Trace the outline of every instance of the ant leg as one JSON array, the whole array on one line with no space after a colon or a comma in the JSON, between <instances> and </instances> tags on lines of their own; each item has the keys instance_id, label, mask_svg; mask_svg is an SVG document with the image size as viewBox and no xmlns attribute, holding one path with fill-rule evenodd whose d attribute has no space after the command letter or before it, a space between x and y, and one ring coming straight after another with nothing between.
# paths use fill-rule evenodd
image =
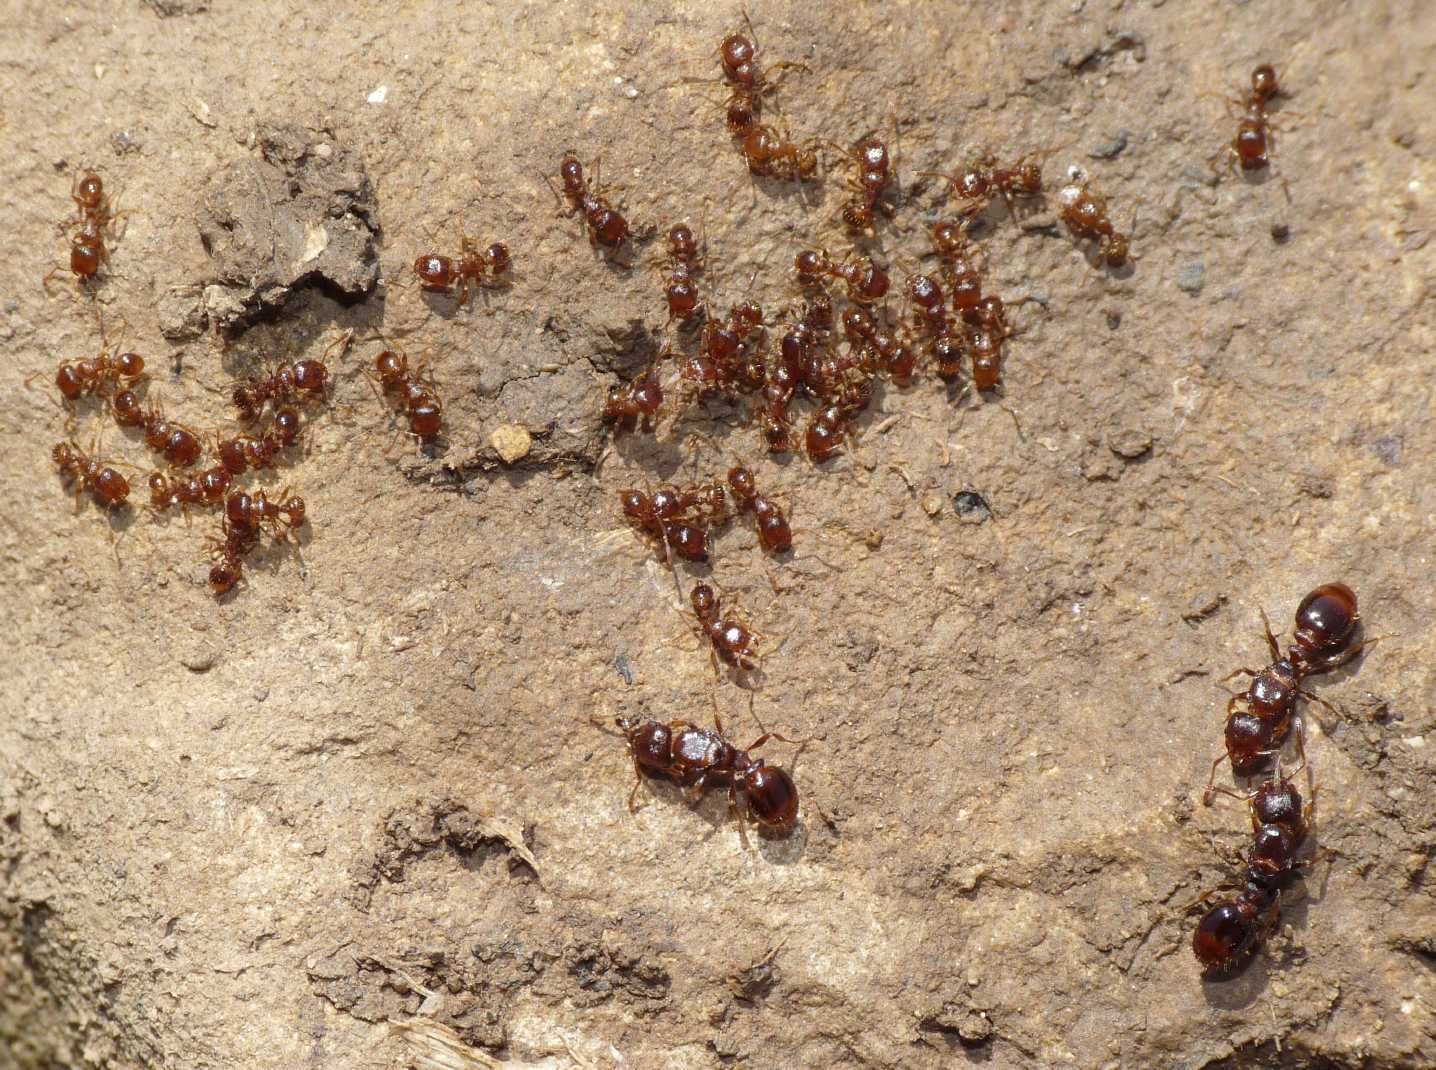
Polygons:
<instances>
[{"instance_id":1,"label":"ant leg","mask_svg":"<svg viewBox=\"0 0 1436 1070\"><path fill-rule=\"evenodd\" d=\"M1271 629L1269 619L1266 614L1264 608L1259 606L1259 612L1263 622L1265 637L1274 662L1280 660L1281 654L1279 645Z\"/></svg>"},{"instance_id":2,"label":"ant leg","mask_svg":"<svg viewBox=\"0 0 1436 1070\"><path fill-rule=\"evenodd\" d=\"M636 757L633 761L635 776L635 781L630 793L628 800L628 806L630 813L637 813L637 808L635 804L636 795L643 779Z\"/></svg>"},{"instance_id":3,"label":"ant leg","mask_svg":"<svg viewBox=\"0 0 1436 1070\"><path fill-rule=\"evenodd\" d=\"M1258 671L1243 667L1235 670L1231 673L1217 681L1218 684L1223 683L1236 677L1241 675L1245 675L1255 677L1259 675Z\"/></svg>"},{"instance_id":4,"label":"ant leg","mask_svg":"<svg viewBox=\"0 0 1436 1070\"><path fill-rule=\"evenodd\" d=\"M746 832L746 823L742 808L738 805L737 794L737 788L735 783L729 783L729 803L730 811L737 822L742 846L745 852L750 849L748 838Z\"/></svg>"},{"instance_id":5,"label":"ant leg","mask_svg":"<svg viewBox=\"0 0 1436 1070\"><path fill-rule=\"evenodd\" d=\"M1212 763L1208 784L1203 793L1202 801L1204 806L1210 806L1212 803L1212 797L1215 791L1215 774L1222 762L1228 758L1228 754L1224 751Z\"/></svg>"},{"instance_id":6,"label":"ant leg","mask_svg":"<svg viewBox=\"0 0 1436 1070\"><path fill-rule=\"evenodd\" d=\"M1252 798L1252 793L1241 793L1225 787L1209 787L1204 794L1204 804L1209 805L1211 797L1217 795L1225 795L1249 804Z\"/></svg>"}]
</instances>

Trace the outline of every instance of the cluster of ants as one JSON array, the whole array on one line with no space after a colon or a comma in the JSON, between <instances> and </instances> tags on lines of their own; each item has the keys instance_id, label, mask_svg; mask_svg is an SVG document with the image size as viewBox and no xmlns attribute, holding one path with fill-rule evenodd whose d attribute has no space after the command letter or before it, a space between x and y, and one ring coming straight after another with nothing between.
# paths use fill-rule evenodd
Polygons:
<instances>
[{"instance_id":1,"label":"cluster of ants","mask_svg":"<svg viewBox=\"0 0 1436 1070\"><path fill-rule=\"evenodd\" d=\"M1240 669L1228 676L1250 675L1249 687L1228 701L1224 753L1214 761L1203 801L1208 806L1218 792L1248 802L1254 835L1243 862L1245 874L1236 894L1225 898L1202 915L1193 937L1194 954L1210 978L1225 976L1245 965L1280 920L1280 892L1310 860L1298 860L1297 853L1312 831L1312 801L1304 804L1290 774L1283 774L1281 759L1288 740L1294 742L1301 764L1292 772L1306 771L1309 790L1313 781L1304 748L1304 727L1296 706L1300 697L1328 705L1301 686L1308 677L1336 670L1377 640L1360 641L1356 595L1343 583L1329 583L1312 590L1298 605L1292 644L1284 656L1263 612L1265 635L1272 661L1263 670ZM1216 771L1223 760L1229 760L1235 777L1252 777L1275 760L1274 771L1256 787L1242 794L1214 786ZM1204 904L1221 893L1213 891L1197 901Z\"/></svg>"}]
</instances>

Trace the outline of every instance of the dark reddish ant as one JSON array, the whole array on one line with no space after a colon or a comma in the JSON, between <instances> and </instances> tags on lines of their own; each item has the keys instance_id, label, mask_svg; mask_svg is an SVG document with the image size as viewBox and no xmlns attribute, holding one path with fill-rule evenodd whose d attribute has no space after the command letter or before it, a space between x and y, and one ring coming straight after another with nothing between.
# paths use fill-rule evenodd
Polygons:
<instances>
[{"instance_id":1,"label":"dark reddish ant","mask_svg":"<svg viewBox=\"0 0 1436 1070\"><path fill-rule=\"evenodd\" d=\"M758 47L756 34L745 10L743 16L749 34L733 33L725 37L718 49L723 78L730 92L726 104L726 127L734 138L745 138L758 123L761 114L763 96L775 90L781 79L769 81L757 62ZM808 68L801 63L785 62L772 66L771 71L801 70L806 72ZM690 82L701 82L707 79L685 79Z\"/></svg>"},{"instance_id":2,"label":"dark reddish ant","mask_svg":"<svg viewBox=\"0 0 1436 1070\"><path fill-rule=\"evenodd\" d=\"M603 412L603 420L620 432L632 432L641 425L643 432L653 432L654 419L662 405L664 396L662 388L651 368L628 383L610 388Z\"/></svg>"},{"instance_id":3,"label":"dark reddish ant","mask_svg":"<svg viewBox=\"0 0 1436 1070\"><path fill-rule=\"evenodd\" d=\"M630 228L625 218L603 197L594 191L594 187L585 178L580 161L574 155L566 155L561 159L559 170L564 195L569 201L568 215L579 214L583 216L591 243L618 251L631 236Z\"/></svg>"},{"instance_id":4,"label":"dark reddish ant","mask_svg":"<svg viewBox=\"0 0 1436 1070\"><path fill-rule=\"evenodd\" d=\"M116 419L123 426L143 427L146 444L150 449L164 457L171 467L184 468L193 464L203 455L203 447L199 436L183 424L167 419L158 405L153 404L138 417L138 423L128 422L136 419L132 405L138 405L132 393L127 391L123 406L117 396L115 411Z\"/></svg>"},{"instance_id":5,"label":"dark reddish ant","mask_svg":"<svg viewBox=\"0 0 1436 1070\"><path fill-rule=\"evenodd\" d=\"M62 362L56 369L55 382L63 400L71 404L86 395L106 396L117 387L128 390L143 376L145 365L144 357L132 352L114 353L111 349L97 308L96 314L101 336L101 350L95 357L81 359L74 362Z\"/></svg>"},{"instance_id":6,"label":"dark reddish ant","mask_svg":"<svg viewBox=\"0 0 1436 1070\"><path fill-rule=\"evenodd\" d=\"M323 398L329 384L328 366L319 359L302 359L281 366L266 378L249 378L236 383L231 392L231 399L244 421L253 422L259 418L267 403L276 407L290 401L311 401Z\"/></svg>"},{"instance_id":7,"label":"dark reddish ant","mask_svg":"<svg viewBox=\"0 0 1436 1070\"><path fill-rule=\"evenodd\" d=\"M713 730L703 729L689 721L676 721L665 724L618 716L615 722L627 741L636 779L629 797L630 812L634 810L637 791L644 777L669 780L697 794L710 785L728 785L730 809L743 827L737 796L742 792L747 804L747 813L760 826L784 834L795 828L799 809L799 793L789 774L779 767L766 765L763 759L752 759L749 754L773 739L794 743L798 742L774 732L766 732L742 751L725 740L720 719Z\"/></svg>"},{"instance_id":8,"label":"dark reddish ant","mask_svg":"<svg viewBox=\"0 0 1436 1070\"><path fill-rule=\"evenodd\" d=\"M702 633L706 637L715 653L727 663L741 669L752 669L757 663L756 645L761 637L736 617L722 615L721 604L712 587L700 582L690 591L690 600Z\"/></svg>"},{"instance_id":9,"label":"dark reddish ant","mask_svg":"<svg viewBox=\"0 0 1436 1070\"><path fill-rule=\"evenodd\" d=\"M855 254L836 266L825 251L805 250L795 256L795 268L800 284L807 286L820 286L826 277L841 279L845 283L849 300L859 304L870 304L885 298L890 285L888 274L869 257Z\"/></svg>"},{"instance_id":10,"label":"dark reddish ant","mask_svg":"<svg viewBox=\"0 0 1436 1070\"><path fill-rule=\"evenodd\" d=\"M250 469L261 470L274 467L278 452L298 439L299 417L295 410L285 409L277 413L273 425L258 438L243 435L219 440L215 443L214 450L223 468L233 476L239 475Z\"/></svg>"},{"instance_id":11,"label":"dark reddish ant","mask_svg":"<svg viewBox=\"0 0 1436 1070\"><path fill-rule=\"evenodd\" d=\"M850 151L837 145L831 146L852 162L856 170L856 175L848 180L847 185L854 195L841 209L841 219L850 231L859 232L872 230L875 223L874 209L879 208L890 216L892 210L883 201L883 196L893 180L892 161L886 144L874 137L866 137L855 144Z\"/></svg>"},{"instance_id":12,"label":"dark reddish ant","mask_svg":"<svg viewBox=\"0 0 1436 1070\"><path fill-rule=\"evenodd\" d=\"M60 442L52 448L52 458L59 470L62 479L66 484L75 486L77 500L82 490L89 490L101 502L112 510L125 504L130 492L129 482L116 469L89 457L74 442Z\"/></svg>"},{"instance_id":13,"label":"dark reddish ant","mask_svg":"<svg viewBox=\"0 0 1436 1070\"><path fill-rule=\"evenodd\" d=\"M792 535L790 526L780 507L770 499L758 492L752 472L745 467L735 466L728 472L728 482L734 499L740 511L750 512L754 518L760 542L764 549L770 553L777 554L790 550L792 545Z\"/></svg>"},{"instance_id":14,"label":"dark reddish ant","mask_svg":"<svg viewBox=\"0 0 1436 1070\"><path fill-rule=\"evenodd\" d=\"M1293 643L1284 657L1263 611L1263 623L1272 663L1263 670L1237 669L1227 679L1244 674L1253 677L1246 691L1228 700L1224 752L1213 763L1204 802L1210 802L1217 768L1223 760L1230 759L1235 776L1248 776L1280 751L1291 730L1298 696L1326 704L1300 686L1306 677L1329 672L1357 656L1366 647L1375 642L1356 639L1360 623L1355 594L1345 584L1333 583L1318 587L1303 599L1296 611ZM1295 737L1299 752L1305 749L1300 731Z\"/></svg>"},{"instance_id":15,"label":"dark reddish ant","mask_svg":"<svg viewBox=\"0 0 1436 1070\"><path fill-rule=\"evenodd\" d=\"M667 253L670 272L665 291L670 321L675 320L685 323L697 313L700 304L698 288L693 276L701 271L705 260L699 255L698 246L691 228L685 223L679 223L670 228L667 240Z\"/></svg>"},{"instance_id":16,"label":"dark reddish ant","mask_svg":"<svg viewBox=\"0 0 1436 1070\"><path fill-rule=\"evenodd\" d=\"M370 376L371 382L376 380L384 396L400 405L409 419L409 432L422 441L429 442L438 437L443 427L442 404L432 381L421 364L411 372L407 356L403 350L396 347L384 350L376 357L374 373Z\"/></svg>"},{"instance_id":17,"label":"dark reddish ant","mask_svg":"<svg viewBox=\"0 0 1436 1070\"><path fill-rule=\"evenodd\" d=\"M511 256L505 244L496 241L480 251L469 236L461 234L459 255L453 258L435 253L423 253L413 263L413 271L425 291L459 295L459 307L466 305L472 291L487 288L501 288L509 285L509 281L499 278L511 268Z\"/></svg>"},{"instance_id":18,"label":"dark reddish ant","mask_svg":"<svg viewBox=\"0 0 1436 1070\"><path fill-rule=\"evenodd\" d=\"M715 481L681 490L665 487L651 493L633 488L621 489L619 495L623 515L634 529L662 548L686 560L704 562L709 556L709 527L726 523L728 516L726 497L722 484Z\"/></svg>"},{"instance_id":19,"label":"dark reddish ant","mask_svg":"<svg viewBox=\"0 0 1436 1070\"><path fill-rule=\"evenodd\" d=\"M211 540L212 556L218 559L209 572L208 582L214 595L219 597L234 589L243 579L243 559L254 547L257 541L257 532L255 528L233 525L226 515L221 522L221 539Z\"/></svg>"},{"instance_id":20,"label":"dark reddish ant","mask_svg":"<svg viewBox=\"0 0 1436 1070\"><path fill-rule=\"evenodd\" d=\"M1106 198L1090 189L1089 182L1072 180L1058 191L1058 216L1079 239L1095 240L1098 244L1098 262L1114 268L1123 266L1131 260L1129 238L1114 228L1109 216Z\"/></svg>"},{"instance_id":21,"label":"dark reddish ant","mask_svg":"<svg viewBox=\"0 0 1436 1070\"><path fill-rule=\"evenodd\" d=\"M253 494L243 491L233 491L225 501L226 518L230 526L255 531L267 526L275 538L283 542L289 532L305 522L306 507L302 498L291 496L286 487L271 499L262 488Z\"/></svg>"},{"instance_id":22,"label":"dark reddish ant","mask_svg":"<svg viewBox=\"0 0 1436 1070\"><path fill-rule=\"evenodd\" d=\"M1279 919L1280 889L1303 864L1295 858L1310 829L1311 804L1303 808L1301 796L1289 778L1282 776L1279 765L1274 775L1252 793L1237 797L1247 799L1251 809L1253 840L1245 858L1246 870L1244 886L1234 898L1214 906L1201 918L1193 935L1193 952L1209 976L1227 975L1247 961Z\"/></svg>"},{"instance_id":23,"label":"dark reddish ant","mask_svg":"<svg viewBox=\"0 0 1436 1070\"><path fill-rule=\"evenodd\" d=\"M205 470L197 476L177 477L168 477L158 472L152 473L147 481L151 496L151 510L158 513L177 507L187 512L189 505L208 506L222 504L232 483L232 475L222 464Z\"/></svg>"}]
</instances>

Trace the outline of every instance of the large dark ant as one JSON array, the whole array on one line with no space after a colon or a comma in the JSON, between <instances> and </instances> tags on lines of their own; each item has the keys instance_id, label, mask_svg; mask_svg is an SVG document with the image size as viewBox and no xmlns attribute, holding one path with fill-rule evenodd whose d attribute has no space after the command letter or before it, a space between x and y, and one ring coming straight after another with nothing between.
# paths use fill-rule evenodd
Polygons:
<instances>
[{"instance_id":1,"label":"large dark ant","mask_svg":"<svg viewBox=\"0 0 1436 1070\"><path fill-rule=\"evenodd\" d=\"M203 455L203 446L200 437L191 429L176 421L169 420L158 405L152 403L149 408L136 415L137 399L127 390L121 406L121 397L117 395L115 407L116 420L123 426L137 426L143 428L146 445L154 452L159 453L171 467L185 468L195 463Z\"/></svg>"},{"instance_id":2,"label":"large dark ant","mask_svg":"<svg viewBox=\"0 0 1436 1070\"><path fill-rule=\"evenodd\" d=\"M62 479L66 484L75 486L77 500L82 490L88 490L101 502L112 510L125 504L130 492L129 483L122 474L112 467L88 456L74 442L60 442L52 448L52 458L59 470Z\"/></svg>"},{"instance_id":3,"label":"large dark ant","mask_svg":"<svg viewBox=\"0 0 1436 1070\"><path fill-rule=\"evenodd\" d=\"M720 601L712 587L700 582L690 591L690 600L701 630L715 653L727 663L741 669L752 669L757 663L757 647L760 636L752 631L741 619L731 616L723 616Z\"/></svg>"},{"instance_id":4,"label":"large dark ant","mask_svg":"<svg viewBox=\"0 0 1436 1070\"><path fill-rule=\"evenodd\" d=\"M226 519L232 527L256 531L265 526L277 540L284 541L289 531L305 523L306 507L302 498L290 495L287 488L270 497L262 488L251 494L245 491L235 491L229 494L225 502Z\"/></svg>"},{"instance_id":5,"label":"large dark ant","mask_svg":"<svg viewBox=\"0 0 1436 1070\"><path fill-rule=\"evenodd\" d=\"M1087 181L1073 179L1058 191L1058 216L1079 239L1095 240L1098 244L1098 262L1115 268L1123 266L1131 260L1129 237L1116 230L1109 217L1106 198L1091 189Z\"/></svg>"},{"instance_id":6,"label":"large dark ant","mask_svg":"<svg viewBox=\"0 0 1436 1070\"><path fill-rule=\"evenodd\" d=\"M253 527L234 525L226 515L221 522L221 539L211 540L212 556L218 559L209 572L208 581L214 596L219 597L227 593L243 580L243 559L256 545L258 533Z\"/></svg>"},{"instance_id":7,"label":"large dark ant","mask_svg":"<svg viewBox=\"0 0 1436 1070\"><path fill-rule=\"evenodd\" d=\"M423 253L414 261L413 271L425 291L459 295L459 307L466 305L472 291L487 288L504 288L509 281L499 278L509 270L512 262L507 246L500 242L492 243L481 251L468 235L460 234L460 253L454 258L436 253Z\"/></svg>"},{"instance_id":8,"label":"large dark ant","mask_svg":"<svg viewBox=\"0 0 1436 1070\"><path fill-rule=\"evenodd\" d=\"M728 483L739 510L752 513L761 545L768 553L778 554L790 550L792 545L792 535L790 526L780 507L757 490L753 473L745 467L735 466L728 472Z\"/></svg>"},{"instance_id":9,"label":"large dark ant","mask_svg":"<svg viewBox=\"0 0 1436 1070\"><path fill-rule=\"evenodd\" d=\"M1330 583L1317 587L1304 598L1296 610L1294 640L1284 657L1263 611L1264 632L1273 662L1262 670L1238 669L1226 679L1245 674L1253 678L1246 691L1228 700L1224 753L1214 760L1203 802L1210 802L1216 772L1222 761L1230 759L1235 776L1247 776L1261 768L1273 755L1279 753L1291 731L1298 696L1324 702L1300 686L1306 677L1332 671L1355 657L1374 641L1357 640L1360 621L1355 594L1343 583ZM1305 749L1300 731L1295 738L1299 752Z\"/></svg>"},{"instance_id":10,"label":"large dark ant","mask_svg":"<svg viewBox=\"0 0 1436 1070\"><path fill-rule=\"evenodd\" d=\"M1294 857L1309 833L1311 804L1303 808L1301 796L1289 777L1282 777L1279 766L1275 774L1258 788L1244 797L1252 809L1253 841L1245 857L1246 870L1244 884L1236 896L1209 909L1200 920L1193 935L1193 952L1210 978L1229 974L1247 961L1278 921L1280 890L1302 864Z\"/></svg>"},{"instance_id":11,"label":"large dark ant","mask_svg":"<svg viewBox=\"0 0 1436 1070\"><path fill-rule=\"evenodd\" d=\"M662 723L619 716L614 720L627 741L636 779L628 800L630 811L635 810L634 799L644 777L669 780L690 790L695 797L709 786L728 786L730 808L743 831L743 813L738 806L739 792L745 797L748 815L762 827L784 835L798 823L799 791L786 771L749 755L772 739L798 743L775 732L766 732L742 751L725 739L720 719L713 730L704 729L689 721Z\"/></svg>"},{"instance_id":12,"label":"large dark ant","mask_svg":"<svg viewBox=\"0 0 1436 1070\"><path fill-rule=\"evenodd\" d=\"M400 347L383 350L375 359L375 370L369 379L378 383L383 395L403 409L409 420L409 432L421 441L428 442L438 437L443 427L442 405L435 386L421 364L411 371L406 353Z\"/></svg>"},{"instance_id":13,"label":"large dark ant","mask_svg":"<svg viewBox=\"0 0 1436 1070\"><path fill-rule=\"evenodd\" d=\"M595 191L596 181L593 185L585 178L581 162L574 155L565 155L560 162L559 171L564 195L569 201L569 216L576 213L583 216L591 244L599 245L618 251L631 236L629 225L623 215L611 206L607 200Z\"/></svg>"},{"instance_id":14,"label":"large dark ant","mask_svg":"<svg viewBox=\"0 0 1436 1070\"><path fill-rule=\"evenodd\" d=\"M840 264L834 264L825 251L804 249L795 256L795 268L800 284L807 286L820 286L827 277L840 279L844 282L849 300L858 304L871 304L885 297L890 286L889 274L868 257L854 254Z\"/></svg>"}]
</instances>

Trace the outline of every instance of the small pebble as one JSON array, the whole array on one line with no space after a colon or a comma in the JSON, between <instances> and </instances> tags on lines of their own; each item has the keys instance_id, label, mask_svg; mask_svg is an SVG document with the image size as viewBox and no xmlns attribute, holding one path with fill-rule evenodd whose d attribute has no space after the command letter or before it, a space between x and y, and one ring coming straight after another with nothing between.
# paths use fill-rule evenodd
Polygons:
<instances>
[{"instance_id":1,"label":"small pebble","mask_svg":"<svg viewBox=\"0 0 1436 1070\"><path fill-rule=\"evenodd\" d=\"M954 510L957 516L966 523L981 523L987 520L991 514L990 506L982 495L972 490L964 490L954 495L953 502Z\"/></svg>"},{"instance_id":2,"label":"small pebble","mask_svg":"<svg viewBox=\"0 0 1436 1070\"><path fill-rule=\"evenodd\" d=\"M1119 155L1129 145L1129 131L1122 130L1112 137L1098 144L1088 151L1088 157L1096 159L1112 159Z\"/></svg>"},{"instance_id":3,"label":"small pebble","mask_svg":"<svg viewBox=\"0 0 1436 1070\"><path fill-rule=\"evenodd\" d=\"M1192 295L1200 293L1203 288L1205 271L1204 264L1200 262L1193 262L1182 268L1177 277L1176 284L1178 288Z\"/></svg>"},{"instance_id":4,"label":"small pebble","mask_svg":"<svg viewBox=\"0 0 1436 1070\"><path fill-rule=\"evenodd\" d=\"M1115 455L1127 460L1135 460L1150 453L1153 443L1151 435L1138 429L1128 428L1117 432L1108 438L1108 446Z\"/></svg>"},{"instance_id":5,"label":"small pebble","mask_svg":"<svg viewBox=\"0 0 1436 1070\"><path fill-rule=\"evenodd\" d=\"M215 665L218 656L216 649L206 646L187 651L180 656L181 663L192 672L201 673L208 671Z\"/></svg>"},{"instance_id":6,"label":"small pebble","mask_svg":"<svg viewBox=\"0 0 1436 1070\"><path fill-rule=\"evenodd\" d=\"M490 443L504 463L511 464L523 458L530 452L532 445L532 436L525 427L508 424L499 427L491 434Z\"/></svg>"}]
</instances>

